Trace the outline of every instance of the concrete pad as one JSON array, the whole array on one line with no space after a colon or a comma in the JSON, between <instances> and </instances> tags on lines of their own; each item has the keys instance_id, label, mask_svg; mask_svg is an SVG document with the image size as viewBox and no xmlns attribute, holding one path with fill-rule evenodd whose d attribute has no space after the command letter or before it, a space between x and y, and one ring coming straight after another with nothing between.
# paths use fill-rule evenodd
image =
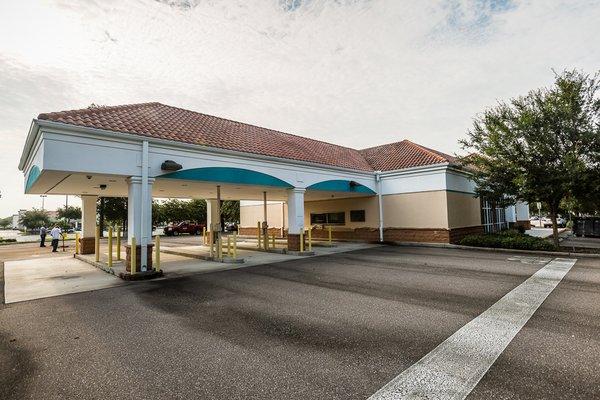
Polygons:
<instances>
[{"instance_id":1,"label":"concrete pad","mask_svg":"<svg viewBox=\"0 0 600 400\"><path fill-rule=\"evenodd\" d=\"M5 302L10 303L81 292L117 286L125 283L121 280L69 255L64 256L13 261L6 261L4 266L5 280Z\"/></svg>"}]
</instances>

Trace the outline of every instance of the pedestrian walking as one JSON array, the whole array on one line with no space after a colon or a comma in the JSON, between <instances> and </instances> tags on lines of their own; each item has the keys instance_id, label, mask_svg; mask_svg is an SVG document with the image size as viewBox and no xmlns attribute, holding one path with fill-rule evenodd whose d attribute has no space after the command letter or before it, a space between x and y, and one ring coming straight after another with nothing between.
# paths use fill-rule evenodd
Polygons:
<instances>
[{"instance_id":1,"label":"pedestrian walking","mask_svg":"<svg viewBox=\"0 0 600 400\"><path fill-rule=\"evenodd\" d=\"M57 252L57 249L59 242L60 237L62 232L58 225L55 225L53 229L51 230L50 234L52 238L52 243L51 241L52 247L52 252Z\"/></svg>"},{"instance_id":2,"label":"pedestrian walking","mask_svg":"<svg viewBox=\"0 0 600 400\"><path fill-rule=\"evenodd\" d=\"M47 235L47 230L45 226L42 226L40 229L40 247L46 247L45 243L46 233Z\"/></svg>"}]
</instances>

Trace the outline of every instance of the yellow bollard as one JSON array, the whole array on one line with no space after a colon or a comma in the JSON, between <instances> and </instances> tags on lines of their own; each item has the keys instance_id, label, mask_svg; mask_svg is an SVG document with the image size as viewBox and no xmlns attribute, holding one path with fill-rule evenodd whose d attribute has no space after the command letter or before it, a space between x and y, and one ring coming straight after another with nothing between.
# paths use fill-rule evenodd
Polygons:
<instances>
[{"instance_id":1,"label":"yellow bollard","mask_svg":"<svg viewBox=\"0 0 600 400\"><path fill-rule=\"evenodd\" d=\"M130 258L130 274L134 275L135 273L136 275L137 254L137 249L135 237L131 237Z\"/></svg>"},{"instance_id":2,"label":"yellow bollard","mask_svg":"<svg viewBox=\"0 0 600 400\"><path fill-rule=\"evenodd\" d=\"M303 252L304 250L304 233L305 232L301 231L300 236L300 252Z\"/></svg>"},{"instance_id":3,"label":"yellow bollard","mask_svg":"<svg viewBox=\"0 0 600 400\"><path fill-rule=\"evenodd\" d=\"M116 260L119 261L121 260L121 227L117 227L117 249Z\"/></svg>"},{"instance_id":4,"label":"yellow bollard","mask_svg":"<svg viewBox=\"0 0 600 400\"><path fill-rule=\"evenodd\" d=\"M330 226L328 226L328 240L330 246L332 243L332 227Z\"/></svg>"},{"instance_id":5,"label":"yellow bollard","mask_svg":"<svg viewBox=\"0 0 600 400\"><path fill-rule=\"evenodd\" d=\"M113 232L112 227L108 227L108 261L107 263L109 268L112 268L113 262L113 250L112 246L113 238Z\"/></svg>"},{"instance_id":6,"label":"yellow bollard","mask_svg":"<svg viewBox=\"0 0 600 400\"><path fill-rule=\"evenodd\" d=\"M204 226L203 229L203 244L206 245L207 243L207 236L206 232L207 234L206 226Z\"/></svg>"},{"instance_id":7,"label":"yellow bollard","mask_svg":"<svg viewBox=\"0 0 600 400\"><path fill-rule=\"evenodd\" d=\"M232 256L231 243L231 238L228 234L227 239L227 253L228 257L230 257Z\"/></svg>"},{"instance_id":8,"label":"yellow bollard","mask_svg":"<svg viewBox=\"0 0 600 400\"><path fill-rule=\"evenodd\" d=\"M261 246L261 225L259 221L257 225L258 239L258 247L260 250Z\"/></svg>"},{"instance_id":9,"label":"yellow bollard","mask_svg":"<svg viewBox=\"0 0 600 400\"><path fill-rule=\"evenodd\" d=\"M155 269L157 272L160 271L160 236L158 235L156 235L155 242Z\"/></svg>"},{"instance_id":10,"label":"yellow bollard","mask_svg":"<svg viewBox=\"0 0 600 400\"><path fill-rule=\"evenodd\" d=\"M237 234L234 230L233 237L233 258L236 259L237 257Z\"/></svg>"},{"instance_id":11,"label":"yellow bollard","mask_svg":"<svg viewBox=\"0 0 600 400\"><path fill-rule=\"evenodd\" d=\"M95 237L95 262L99 262L100 258L100 228L97 224L96 228Z\"/></svg>"},{"instance_id":12,"label":"yellow bollard","mask_svg":"<svg viewBox=\"0 0 600 400\"><path fill-rule=\"evenodd\" d=\"M75 254L79 254L80 253L80 249L79 234L80 233L76 232L75 237Z\"/></svg>"},{"instance_id":13,"label":"yellow bollard","mask_svg":"<svg viewBox=\"0 0 600 400\"><path fill-rule=\"evenodd\" d=\"M272 241L272 249L275 249L275 234L272 234L271 243Z\"/></svg>"},{"instance_id":14,"label":"yellow bollard","mask_svg":"<svg viewBox=\"0 0 600 400\"><path fill-rule=\"evenodd\" d=\"M308 251L312 251L312 230L310 227L308 230Z\"/></svg>"}]
</instances>

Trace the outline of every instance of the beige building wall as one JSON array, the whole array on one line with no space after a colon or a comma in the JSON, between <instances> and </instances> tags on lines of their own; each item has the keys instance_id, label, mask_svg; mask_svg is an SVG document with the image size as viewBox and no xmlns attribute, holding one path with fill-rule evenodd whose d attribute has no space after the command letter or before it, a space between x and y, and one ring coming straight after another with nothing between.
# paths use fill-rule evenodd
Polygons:
<instances>
[{"instance_id":1,"label":"beige building wall","mask_svg":"<svg viewBox=\"0 0 600 400\"><path fill-rule=\"evenodd\" d=\"M448 228L448 220L446 191L433 191L409 193L382 196L384 214L384 228Z\"/></svg>"},{"instance_id":2,"label":"beige building wall","mask_svg":"<svg viewBox=\"0 0 600 400\"><path fill-rule=\"evenodd\" d=\"M250 205L240 205L240 227L256 227L258 222L262 222L264 212L262 204L254 204ZM285 228L287 228L287 207L285 203L281 202L269 203L268 201L267 206L267 222L269 227L274 227L281 228L283 219Z\"/></svg>"},{"instance_id":3,"label":"beige building wall","mask_svg":"<svg viewBox=\"0 0 600 400\"><path fill-rule=\"evenodd\" d=\"M379 217L377 196L354 198L338 199L305 202L305 227L310 226L310 213L345 212L345 224L343 227L352 229L366 227L371 227L375 228L379 226ZM350 222L350 210L365 210L365 222ZM337 225L341 227L343 225Z\"/></svg>"},{"instance_id":4,"label":"beige building wall","mask_svg":"<svg viewBox=\"0 0 600 400\"><path fill-rule=\"evenodd\" d=\"M479 199L470 194L459 193L441 190L433 191L386 195L382 197L384 212L384 228L424 229L444 229L476 226L481 225L480 208ZM310 213L345 212L346 225L340 226L349 229L364 228L379 228L378 196L338 199L305 202L305 227L310 226ZM240 209L240 227L256 227L257 223L263 219L263 205L242 205ZM287 208L284 203L269 203L267 213L269 227L279 228L283 219L287 229ZM350 210L365 210L365 222L350 222Z\"/></svg>"},{"instance_id":5,"label":"beige building wall","mask_svg":"<svg viewBox=\"0 0 600 400\"><path fill-rule=\"evenodd\" d=\"M476 226L481 225L482 221L481 220L480 199L476 197L472 194L452 192L447 192L447 206L448 212L449 228L456 228Z\"/></svg>"}]
</instances>

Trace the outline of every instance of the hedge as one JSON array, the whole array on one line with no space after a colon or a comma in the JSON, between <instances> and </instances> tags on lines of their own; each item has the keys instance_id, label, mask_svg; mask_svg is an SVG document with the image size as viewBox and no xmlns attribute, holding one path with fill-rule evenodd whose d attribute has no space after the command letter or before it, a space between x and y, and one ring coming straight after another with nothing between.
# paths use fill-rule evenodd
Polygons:
<instances>
[{"instance_id":1,"label":"hedge","mask_svg":"<svg viewBox=\"0 0 600 400\"><path fill-rule=\"evenodd\" d=\"M549 241L544 239L523 234L515 230L507 230L496 233L478 234L465 236L459 243L461 245L477 247L500 248L528 250L534 250L553 251L557 248Z\"/></svg>"}]
</instances>

